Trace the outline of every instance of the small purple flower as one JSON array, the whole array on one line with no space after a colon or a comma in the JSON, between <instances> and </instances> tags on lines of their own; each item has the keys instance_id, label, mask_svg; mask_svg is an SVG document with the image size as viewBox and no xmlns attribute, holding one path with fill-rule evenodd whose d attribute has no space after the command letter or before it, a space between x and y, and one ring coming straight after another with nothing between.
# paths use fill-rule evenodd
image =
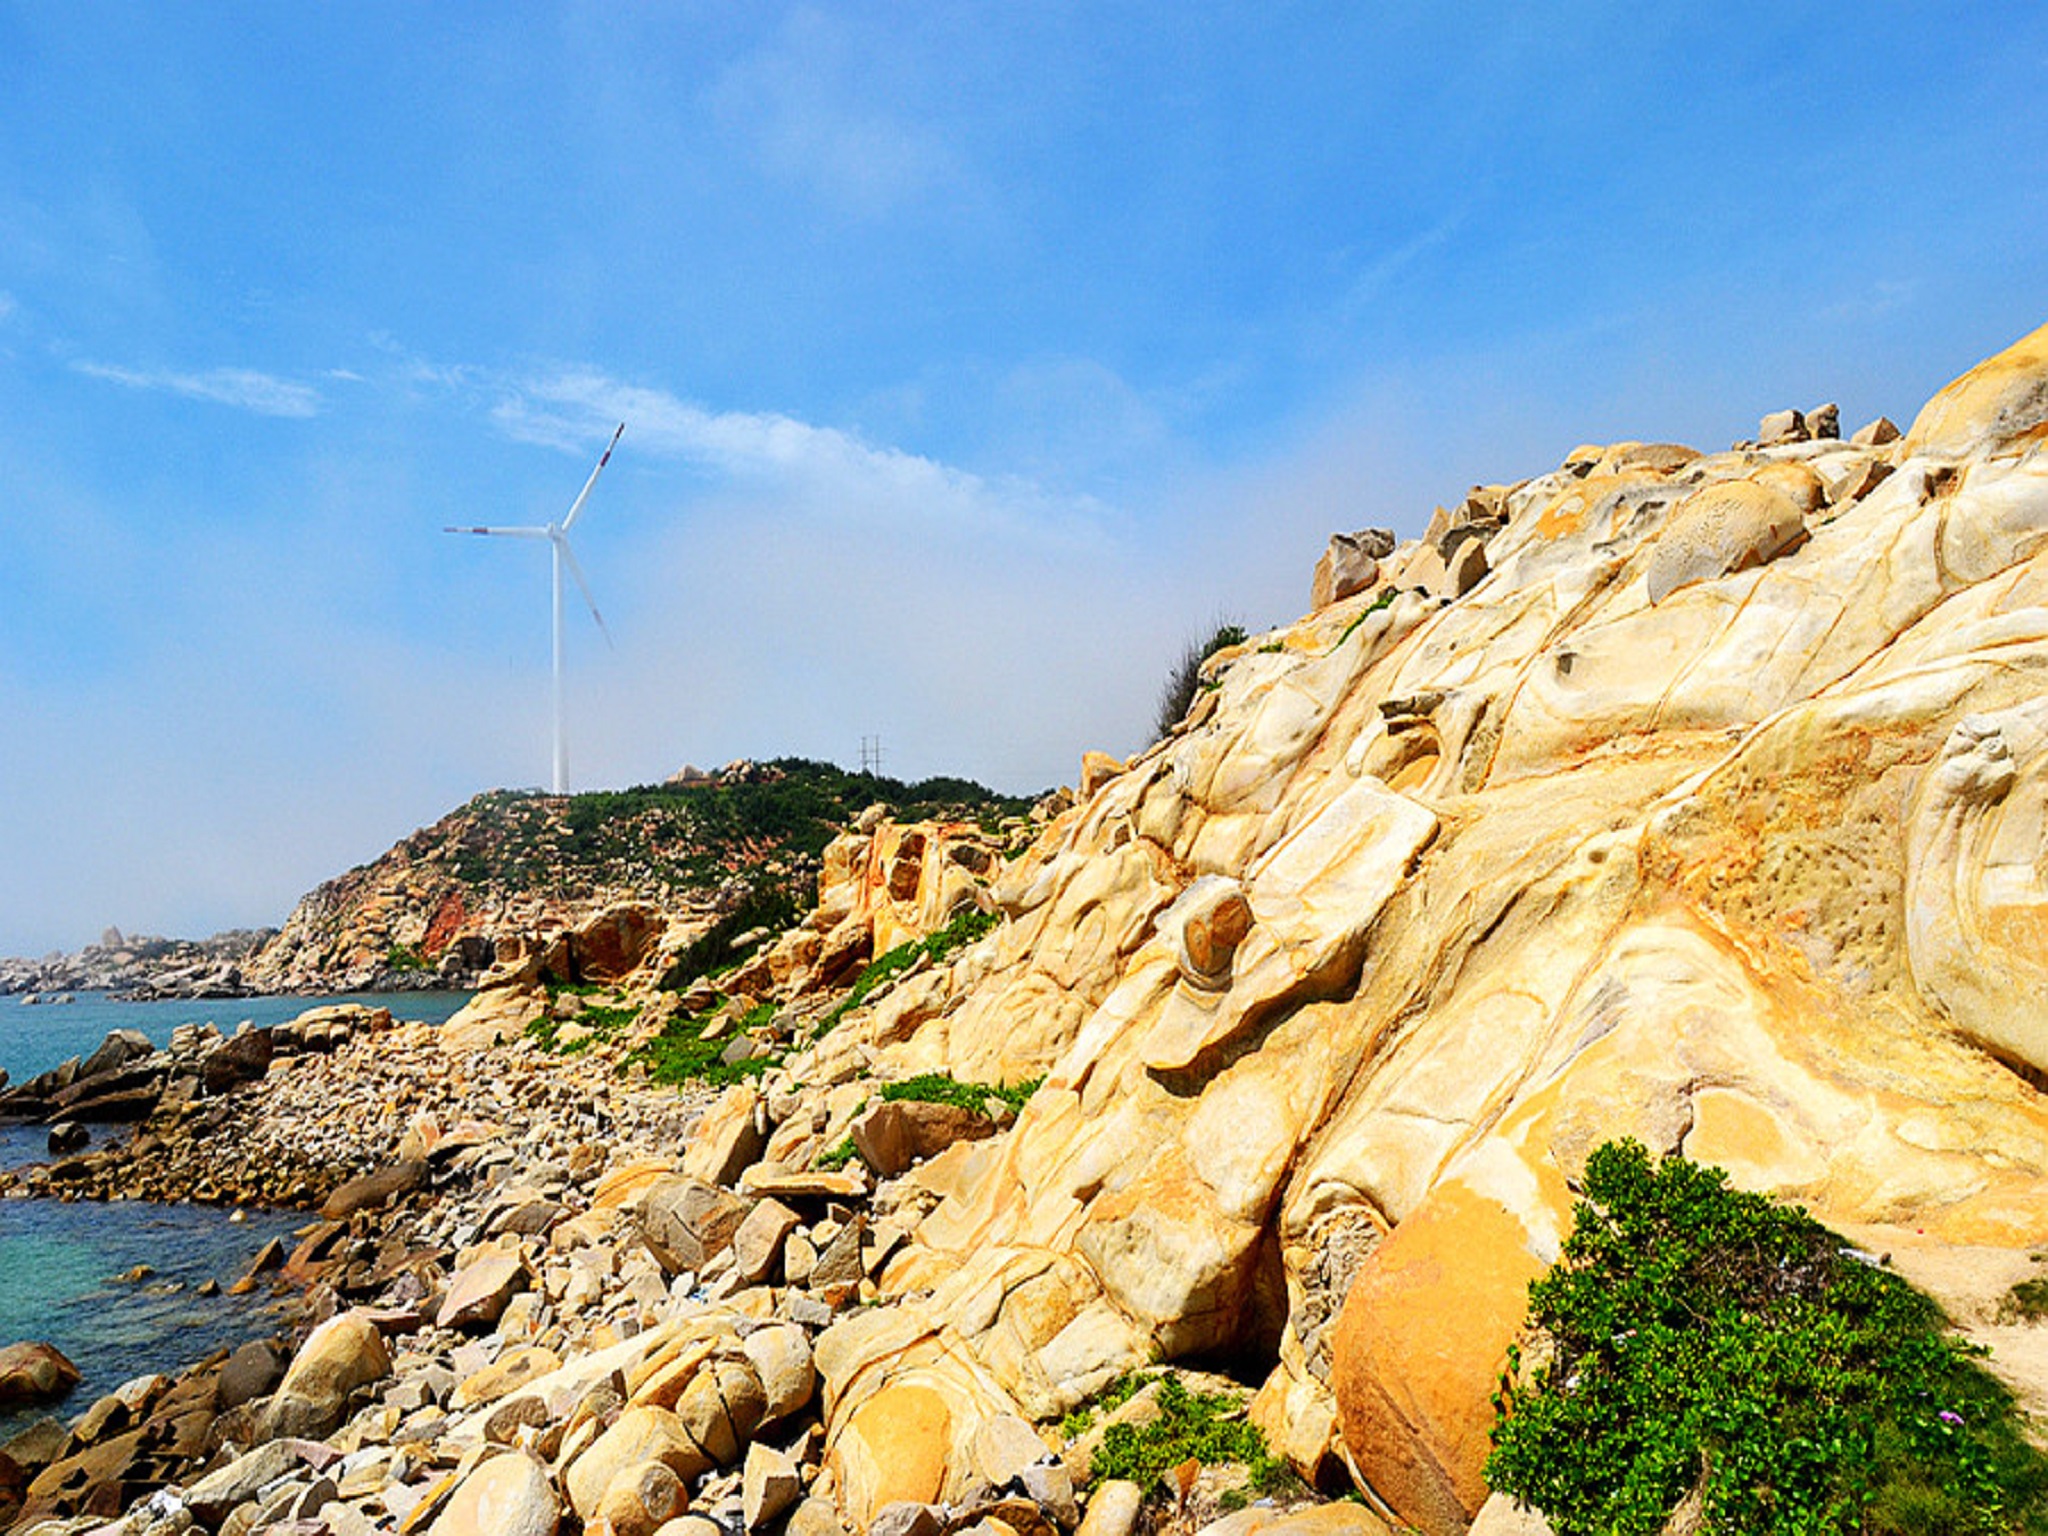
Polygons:
<instances>
[{"instance_id":1,"label":"small purple flower","mask_svg":"<svg viewBox=\"0 0 2048 1536\"><path fill-rule=\"evenodd\" d=\"M1940 1421L1947 1425L1960 1427L1964 1421L1958 1413L1950 1410L1941 1410L1938 1415Z\"/></svg>"}]
</instances>

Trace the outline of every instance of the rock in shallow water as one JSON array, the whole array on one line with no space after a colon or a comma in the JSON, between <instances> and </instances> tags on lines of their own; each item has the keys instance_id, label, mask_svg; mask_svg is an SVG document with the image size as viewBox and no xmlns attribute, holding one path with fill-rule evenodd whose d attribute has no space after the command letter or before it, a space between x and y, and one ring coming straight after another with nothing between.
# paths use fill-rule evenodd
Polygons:
<instances>
[{"instance_id":1,"label":"rock in shallow water","mask_svg":"<svg viewBox=\"0 0 2048 1536\"><path fill-rule=\"evenodd\" d=\"M0 1405L10 1406L54 1401L69 1392L81 1379L77 1367L52 1345L36 1342L19 1342L0 1349Z\"/></svg>"}]
</instances>

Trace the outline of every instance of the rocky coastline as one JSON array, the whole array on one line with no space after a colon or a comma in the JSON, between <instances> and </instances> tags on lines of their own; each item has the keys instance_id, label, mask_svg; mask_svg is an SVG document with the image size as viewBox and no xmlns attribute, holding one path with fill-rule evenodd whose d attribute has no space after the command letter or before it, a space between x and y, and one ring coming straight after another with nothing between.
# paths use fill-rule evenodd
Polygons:
<instances>
[{"instance_id":1,"label":"rocky coastline","mask_svg":"<svg viewBox=\"0 0 2048 1536\"><path fill-rule=\"evenodd\" d=\"M1530 480L1474 488L1416 541L1364 529L1332 541L1302 620L1209 656L1187 717L1129 761L1088 753L1077 786L1018 840L967 821L897 822L875 808L824 848L809 912L735 933L629 902L569 924L503 935L471 1004L436 1030L393 1023L378 1010L307 1021L230 1081L227 1053L265 1049L205 1036L20 1089L41 1115L149 1094L132 1134L23 1175L15 1194L283 1199L309 1217L259 1268L300 1289L300 1328L169 1378L137 1380L0 1448L0 1522L25 1532L686 1536L1463 1536L1540 1536L1549 1526L1487 1483L1489 1428L1527 1332L1528 1285L1558 1259L1594 1149L1617 1140L1724 1170L1737 1188L1806 1206L1855 1265L1889 1269L1932 1295L2037 1424L2048 1421L2048 1352L2013 1300L2048 1294L2048 840L2048 328L1958 378L1901 433L1882 420L1843 439L1832 411L1777 412L1725 453L1638 442L1585 446Z\"/></svg>"}]
</instances>

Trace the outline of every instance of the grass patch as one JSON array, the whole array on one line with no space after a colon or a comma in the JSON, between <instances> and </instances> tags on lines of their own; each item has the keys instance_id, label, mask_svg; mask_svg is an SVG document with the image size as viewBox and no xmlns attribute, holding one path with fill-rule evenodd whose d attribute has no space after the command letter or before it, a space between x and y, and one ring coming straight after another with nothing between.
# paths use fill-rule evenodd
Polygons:
<instances>
[{"instance_id":1,"label":"grass patch","mask_svg":"<svg viewBox=\"0 0 2048 1536\"><path fill-rule=\"evenodd\" d=\"M1559 1535L1653 1536L1686 1492L1701 1489L1707 1530L1757 1536L2043 1531L2048 1465L2026 1442L2011 1397L1947 1332L1938 1307L1895 1275L1847 1256L1843 1242L1799 1209L1728 1189L1724 1172L1670 1157L1658 1165L1633 1141L1604 1144L1589 1158L1573 1231L1555 1268L1530 1285L1530 1320L1548 1340L1551 1357L1524 1382L1511 1358L1486 1471L1490 1485L1544 1511Z\"/></svg>"},{"instance_id":2,"label":"grass patch","mask_svg":"<svg viewBox=\"0 0 2048 1536\"><path fill-rule=\"evenodd\" d=\"M815 1161L815 1168L827 1171L836 1171L845 1167L857 1157L857 1150L850 1135L836 1145L820 1154Z\"/></svg>"},{"instance_id":3,"label":"grass patch","mask_svg":"<svg viewBox=\"0 0 2048 1536\"><path fill-rule=\"evenodd\" d=\"M1192 1459L1207 1467L1242 1464L1247 1470L1249 1488L1260 1494L1281 1493L1300 1486L1286 1462L1270 1455L1262 1433L1245 1419L1245 1405L1224 1394L1190 1393L1177 1376L1160 1375L1155 1396L1161 1416L1147 1425L1109 1424L1091 1460L1090 1477L1093 1483L1125 1478L1149 1490L1164 1472Z\"/></svg>"},{"instance_id":4,"label":"grass patch","mask_svg":"<svg viewBox=\"0 0 2048 1536\"><path fill-rule=\"evenodd\" d=\"M597 1041L609 1039L638 1020L640 1007L587 1004L572 1019L560 1020L547 1013L528 1023L524 1031L525 1036L534 1040L548 1053L563 1056L581 1053ZM560 1039L560 1031L571 1022L591 1032L565 1042Z\"/></svg>"},{"instance_id":5,"label":"grass patch","mask_svg":"<svg viewBox=\"0 0 2048 1536\"><path fill-rule=\"evenodd\" d=\"M944 1073L926 1073L908 1079L883 1084L879 1096L886 1101L912 1101L945 1103L981 1114L988 1099L996 1099L1019 1111L1045 1079L1041 1077L1011 1087L958 1081Z\"/></svg>"},{"instance_id":6,"label":"grass patch","mask_svg":"<svg viewBox=\"0 0 2048 1536\"><path fill-rule=\"evenodd\" d=\"M384 963L387 970L398 972L421 972L431 968L430 963L416 948L402 944L394 944L387 952Z\"/></svg>"},{"instance_id":7,"label":"grass patch","mask_svg":"<svg viewBox=\"0 0 2048 1536\"><path fill-rule=\"evenodd\" d=\"M928 956L936 961L993 930L1001 920L997 914L968 909L955 914L945 925L920 940L900 945L871 961L861 972L850 991L820 1019L814 1034L821 1038L837 1026L849 1011L861 1005L874 990Z\"/></svg>"},{"instance_id":8,"label":"grass patch","mask_svg":"<svg viewBox=\"0 0 2048 1536\"><path fill-rule=\"evenodd\" d=\"M722 1056L735 1040L770 1023L776 1014L772 1004L759 1004L706 1039L703 1034L722 1001L701 1014L678 1015L670 1019L662 1030L631 1052L623 1065L645 1064L652 1082L678 1087L697 1082L719 1087L760 1077L783 1059L784 1051L773 1050L735 1062L726 1062Z\"/></svg>"}]
</instances>

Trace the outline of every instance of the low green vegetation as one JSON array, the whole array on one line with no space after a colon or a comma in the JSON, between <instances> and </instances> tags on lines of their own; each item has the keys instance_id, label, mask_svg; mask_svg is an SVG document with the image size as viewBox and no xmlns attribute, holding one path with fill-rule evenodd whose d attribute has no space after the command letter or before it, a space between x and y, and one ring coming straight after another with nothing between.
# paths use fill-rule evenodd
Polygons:
<instances>
[{"instance_id":1,"label":"low green vegetation","mask_svg":"<svg viewBox=\"0 0 2048 1536\"><path fill-rule=\"evenodd\" d=\"M1332 650L1340 647L1365 621L1368 617L1389 607L1395 601L1400 589L1390 585L1379 593L1372 602L1359 612L1341 634Z\"/></svg>"},{"instance_id":2,"label":"low green vegetation","mask_svg":"<svg viewBox=\"0 0 2048 1536\"><path fill-rule=\"evenodd\" d=\"M1245 1404L1222 1393L1191 1393L1176 1375L1165 1373L1125 1377L1093 1404L1094 1413L1113 1411L1154 1381L1158 1417L1142 1425L1125 1422L1108 1424L1090 1462L1090 1481L1129 1480L1149 1490L1164 1473L1193 1459L1205 1467L1240 1465L1246 1469L1248 1490L1261 1495L1296 1490L1300 1485L1285 1461L1270 1455L1262 1433L1245 1418Z\"/></svg>"},{"instance_id":3,"label":"low green vegetation","mask_svg":"<svg viewBox=\"0 0 2048 1536\"><path fill-rule=\"evenodd\" d=\"M761 1003L738 1017L727 1016L721 1027L704 1036L724 1005L722 999L700 1014L676 1014L659 1032L631 1052L623 1065L644 1064L652 1081L678 1087L692 1083L724 1086L760 1076L781 1060L784 1052L772 1050L729 1063L724 1054L742 1037L771 1023L776 1012L771 1004Z\"/></svg>"},{"instance_id":4,"label":"low green vegetation","mask_svg":"<svg viewBox=\"0 0 2048 1536\"><path fill-rule=\"evenodd\" d=\"M1130 1372L1120 1377L1088 1403L1068 1413L1061 1421L1060 1432L1065 1439L1070 1441L1081 1436L1093 1427L1099 1415L1116 1411L1159 1375L1155 1372Z\"/></svg>"},{"instance_id":5,"label":"low green vegetation","mask_svg":"<svg viewBox=\"0 0 2048 1536\"><path fill-rule=\"evenodd\" d=\"M1999 1322L2034 1324L2048 1315L2048 1278L2034 1278L2014 1284L2001 1301L1998 1311Z\"/></svg>"},{"instance_id":6,"label":"low green vegetation","mask_svg":"<svg viewBox=\"0 0 2048 1536\"><path fill-rule=\"evenodd\" d=\"M1503 1384L1487 1475L1492 1486L1542 1510L1560 1535L1653 1536L1685 1495L1698 1491L1708 1531L1756 1536L2046 1531L2044 1459L2027 1442L2010 1396L1947 1332L1939 1308L1896 1276L1856 1256L1802 1210L1728 1188L1723 1172L1673 1157L1656 1164L1638 1143L1604 1144L1589 1159L1573 1229L1557 1266L1530 1286L1530 1317L1549 1354L1523 1380L1516 1360Z\"/></svg>"},{"instance_id":7,"label":"low green vegetation","mask_svg":"<svg viewBox=\"0 0 2048 1536\"><path fill-rule=\"evenodd\" d=\"M958 1081L944 1073L926 1073L911 1078L883 1084L879 1096L885 1101L914 1101L945 1103L979 1113L991 1099L1002 1101L1018 1112L1042 1083L1042 1077L1009 1087Z\"/></svg>"},{"instance_id":8,"label":"low green vegetation","mask_svg":"<svg viewBox=\"0 0 2048 1536\"><path fill-rule=\"evenodd\" d=\"M611 1039L638 1020L640 1012L639 1006L586 1003L569 1019L559 1019L548 1013L527 1023L524 1033L552 1055L572 1055L587 1050L594 1042ZM578 1026L580 1032L565 1041L562 1032L570 1023Z\"/></svg>"},{"instance_id":9,"label":"low green vegetation","mask_svg":"<svg viewBox=\"0 0 2048 1536\"><path fill-rule=\"evenodd\" d=\"M430 962L412 946L396 943L387 952L384 963L387 970L398 972L416 972L430 969Z\"/></svg>"},{"instance_id":10,"label":"low green vegetation","mask_svg":"<svg viewBox=\"0 0 2048 1536\"><path fill-rule=\"evenodd\" d=\"M853 1161L858 1154L850 1134L834 1146L819 1154L814 1164L820 1170L837 1171Z\"/></svg>"},{"instance_id":11,"label":"low green vegetation","mask_svg":"<svg viewBox=\"0 0 2048 1536\"><path fill-rule=\"evenodd\" d=\"M996 928L1000 920L996 914L967 909L955 914L944 926L920 940L897 946L869 963L861 972L850 991L820 1019L815 1032L819 1038L828 1033L853 1009L861 1005L877 988L927 956L937 961Z\"/></svg>"}]
</instances>

